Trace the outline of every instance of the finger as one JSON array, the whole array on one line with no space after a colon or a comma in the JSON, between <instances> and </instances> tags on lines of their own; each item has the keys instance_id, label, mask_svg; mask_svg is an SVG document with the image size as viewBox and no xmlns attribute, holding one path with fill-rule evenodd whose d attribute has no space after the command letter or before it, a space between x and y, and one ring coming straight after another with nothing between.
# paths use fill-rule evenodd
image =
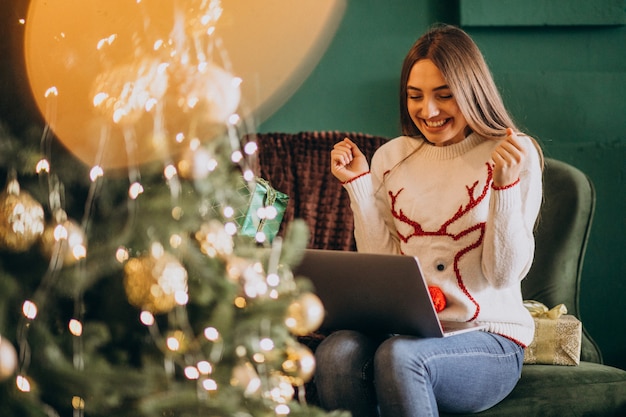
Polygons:
<instances>
[{"instance_id":1,"label":"finger","mask_svg":"<svg viewBox=\"0 0 626 417\"><path fill-rule=\"evenodd\" d=\"M342 154L336 154L331 156L331 167L338 170L343 169L349 165L352 161L352 159L350 155Z\"/></svg>"},{"instance_id":2,"label":"finger","mask_svg":"<svg viewBox=\"0 0 626 417\"><path fill-rule=\"evenodd\" d=\"M359 148L355 142L354 142L349 138L347 137L341 142L340 143L348 145L352 151L354 157L359 157L364 155Z\"/></svg>"}]
</instances>

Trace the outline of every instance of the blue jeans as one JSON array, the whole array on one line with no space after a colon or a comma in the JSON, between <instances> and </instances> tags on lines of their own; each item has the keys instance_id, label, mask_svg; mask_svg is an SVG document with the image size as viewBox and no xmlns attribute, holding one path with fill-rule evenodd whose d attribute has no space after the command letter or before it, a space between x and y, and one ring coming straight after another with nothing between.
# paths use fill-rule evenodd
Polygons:
<instances>
[{"instance_id":1,"label":"blue jeans","mask_svg":"<svg viewBox=\"0 0 626 417\"><path fill-rule=\"evenodd\" d=\"M354 417L379 416L383 417L422 416L437 416L440 411L455 413L470 413L482 411L495 405L510 393L520 378L524 354L521 346L504 337L481 331L476 331L443 338L419 338L407 336L394 336L386 338L376 338L355 331L343 330L329 335L317 348L315 382L322 408L329 410L342 409L351 411Z\"/></svg>"}]
</instances>

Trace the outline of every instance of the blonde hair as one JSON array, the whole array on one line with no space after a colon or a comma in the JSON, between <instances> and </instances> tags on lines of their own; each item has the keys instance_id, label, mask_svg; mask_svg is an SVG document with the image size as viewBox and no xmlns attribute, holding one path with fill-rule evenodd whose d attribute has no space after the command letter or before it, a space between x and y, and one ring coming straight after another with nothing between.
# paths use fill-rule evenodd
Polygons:
<instances>
[{"instance_id":1,"label":"blonde hair","mask_svg":"<svg viewBox=\"0 0 626 417\"><path fill-rule=\"evenodd\" d=\"M451 25L436 25L418 39L405 57L402 68L400 86L400 116L403 135L414 137L424 137L412 120L407 108L407 85L410 72L415 63L424 59L430 59L441 72L471 130L488 139L499 140L505 137L507 128L512 128L516 133L518 129L505 107L490 71L478 47L468 34L459 28ZM541 147L533 140L543 161Z\"/></svg>"}]
</instances>

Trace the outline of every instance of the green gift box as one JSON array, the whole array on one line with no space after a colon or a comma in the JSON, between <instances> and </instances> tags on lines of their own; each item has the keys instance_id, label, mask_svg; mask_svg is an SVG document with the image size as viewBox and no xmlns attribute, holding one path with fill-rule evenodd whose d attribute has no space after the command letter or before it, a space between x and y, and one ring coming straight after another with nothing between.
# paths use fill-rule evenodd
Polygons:
<instances>
[{"instance_id":1,"label":"green gift box","mask_svg":"<svg viewBox=\"0 0 626 417\"><path fill-rule=\"evenodd\" d=\"M268 181L262 178L256 177L252 188L245 185L241 188L242 195L248 199L248 203L247 208L237 220L240 228L239 235L250 237L256 237L258 233L263 232L267 240L271 243L274 239L279 231L280 227L289 199L288 195L274 189Z\"/></svg>"}]
</instances>

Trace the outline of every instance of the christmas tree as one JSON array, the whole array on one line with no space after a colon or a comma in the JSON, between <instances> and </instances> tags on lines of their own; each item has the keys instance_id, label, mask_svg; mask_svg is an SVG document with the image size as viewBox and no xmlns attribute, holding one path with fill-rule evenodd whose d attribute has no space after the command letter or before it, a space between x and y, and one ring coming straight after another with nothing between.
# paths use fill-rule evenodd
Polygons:
<instances>
[{"instance_id":1,"label":"christmas tree","mask_svg":"<svg viewBox=\"0 0 626 417\"><path fill-rule=\"evenodd\" d=\"M307 226L297 221L287 226L285 236L275 236L277 230L263 227L278 214L273 206L251 207L250 193L266 192L256 181L253 124L240 115L239 79L232 75L213 29L222 12L220 1L197 0L173 3L165 31L157 30L161 21L150 7L131 1L121 7L144 18L122 22L131 28L101 38L93 47L99 59L96 76L89 78L88 102L80 121L73 119L73 132L64 129L67 102L81 106L80 89L73 89L76 79L64 84L49 67L43 80L37 78L37 66L31 67L32 88L45 122L17 133L0 124L0 167L7 180L0 196L0 416L320 416L328 414L304 402L304 384L312 378L315 356L297 338L317 329L324 311L307 280L292 274L307 241ZM256 230L250 235L243 232L242 219L252 220ZM33 2L31 7L53 8L55 2ZM37 13L32 12L25 24L38 25ZM120 54L119 44L130 50L130 55ZM116 2L103 2L101 12Z\"/></svg>"}]
</instances>

